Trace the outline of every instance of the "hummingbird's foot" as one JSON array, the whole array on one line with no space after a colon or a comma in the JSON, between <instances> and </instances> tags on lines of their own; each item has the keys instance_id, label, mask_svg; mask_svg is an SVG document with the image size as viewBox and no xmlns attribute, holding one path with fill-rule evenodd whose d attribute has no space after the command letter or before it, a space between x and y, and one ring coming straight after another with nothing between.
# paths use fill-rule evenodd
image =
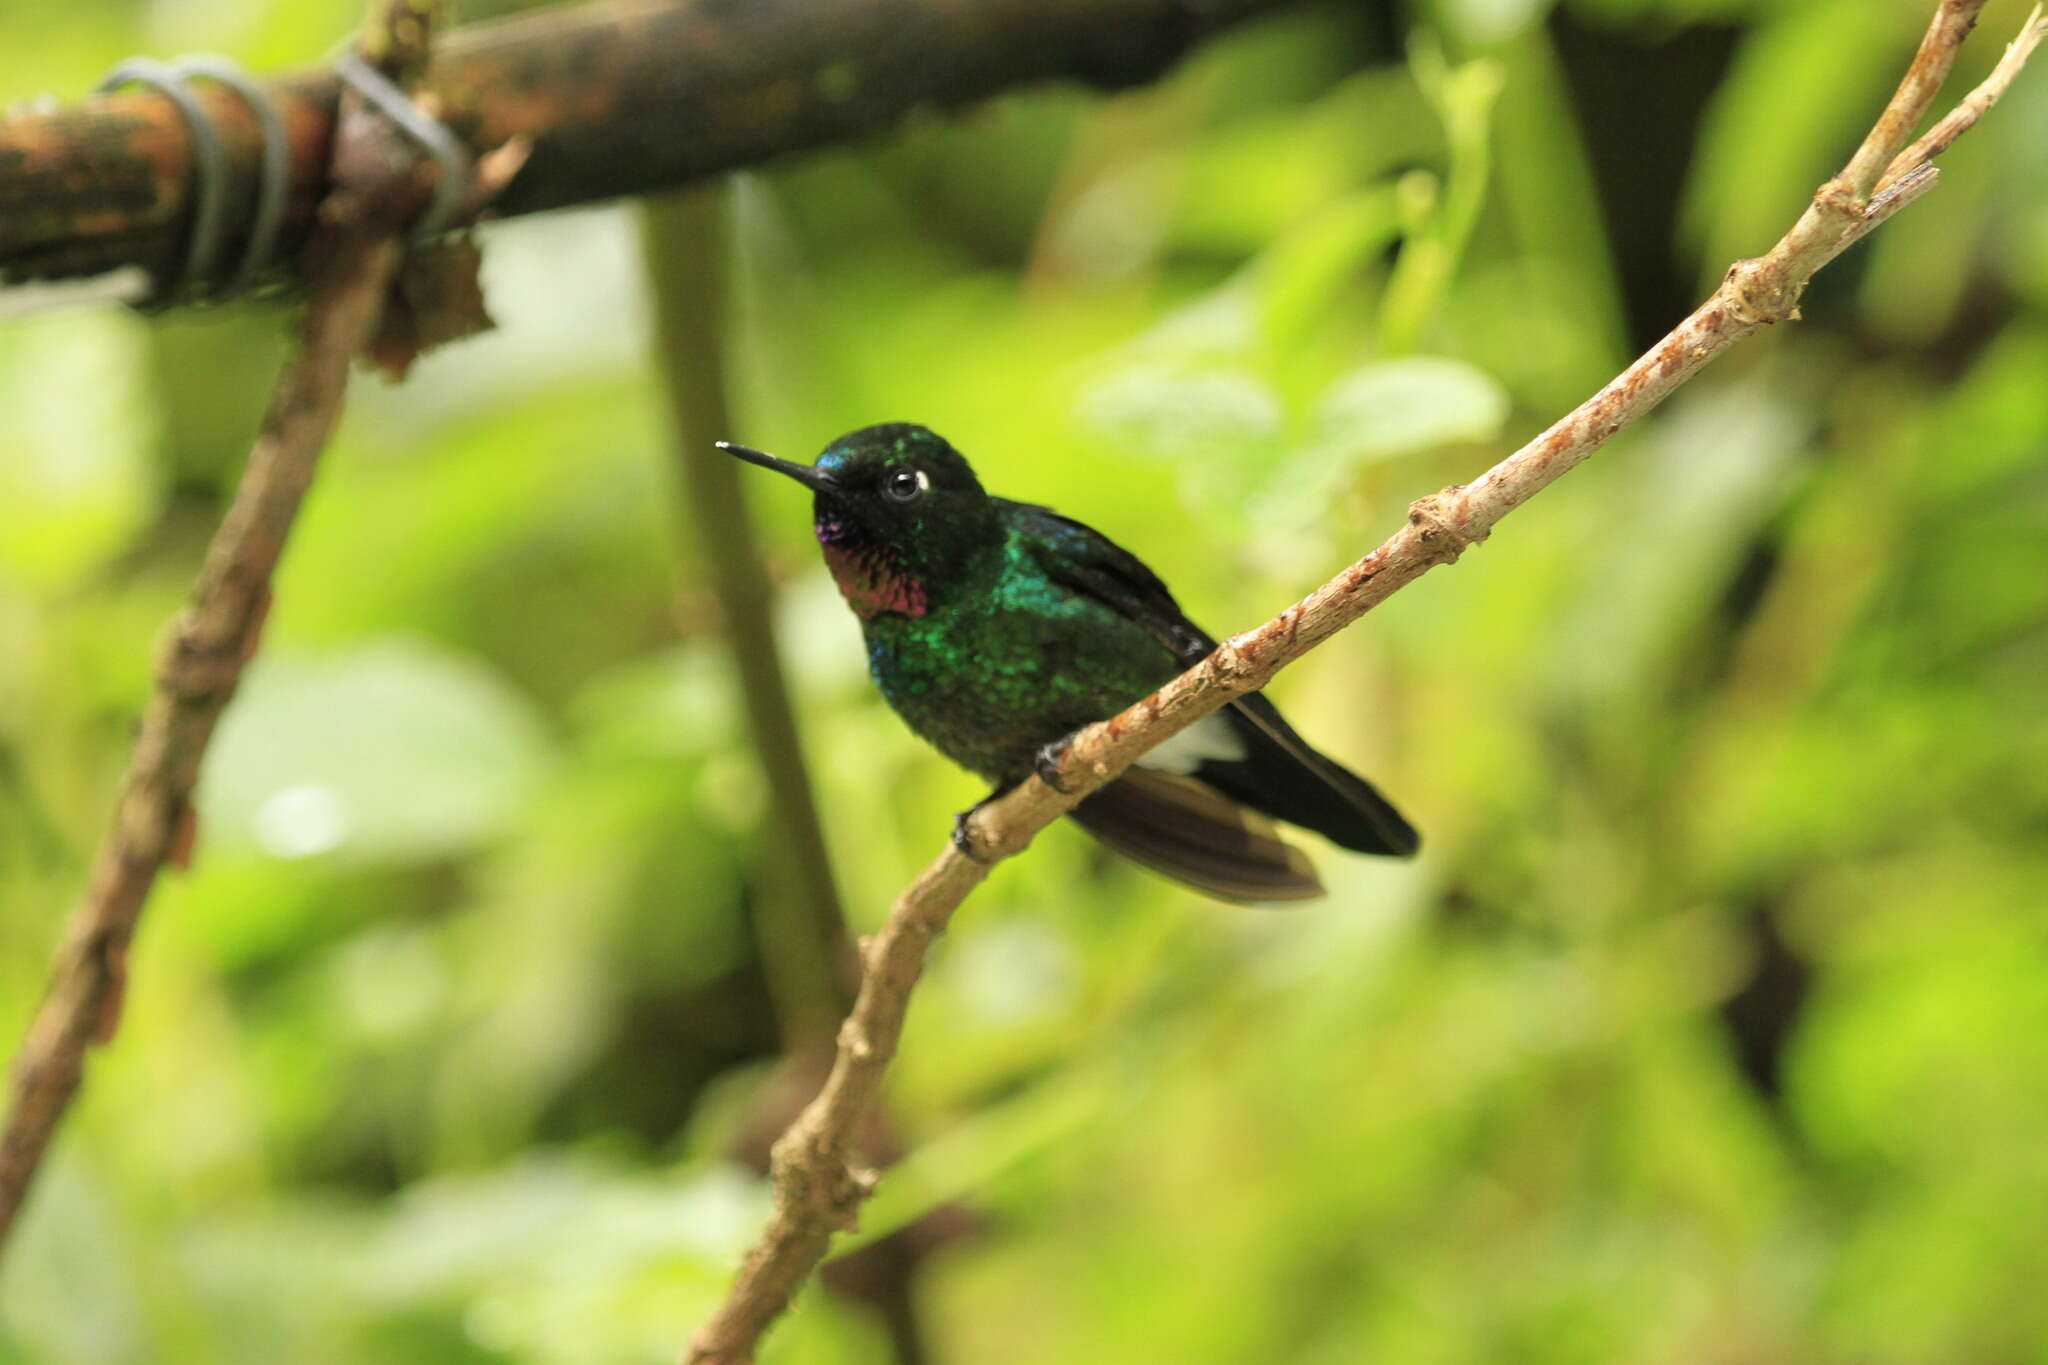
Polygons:
<instances>
[{"instance_id":1,"label":"hummingbird's foot","mask_svg":"<svg viewBox=\"0 0 2048 1365\"><path fill-rule=\"evenodd\" d=\"M968 823L982 803L978 803L973 807L956 813L951 835L952 844L959 853L970 861L983 866L991 866L994 860L986 856L978 850Z\"/></svg>"},{"instance_id":2,"label":"hummingbird's foot","mask_svg":"<svg viewBox=\"0 0 2048 1365\"><path fill-rule=\"evenodd\" d=\"M1074 736L1069 734L1039 747L1034 756L1034 769L1041 780L1059 794L1067 795L1072 792L1062 771L1064 762L1071 747Z\"/></svg>"}]
</instances>

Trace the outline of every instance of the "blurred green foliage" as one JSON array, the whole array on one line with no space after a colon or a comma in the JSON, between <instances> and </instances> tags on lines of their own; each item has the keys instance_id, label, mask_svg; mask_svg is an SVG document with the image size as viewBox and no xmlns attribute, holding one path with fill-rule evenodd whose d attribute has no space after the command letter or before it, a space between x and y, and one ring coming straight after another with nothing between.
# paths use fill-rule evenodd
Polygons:
<instances>
[{"instance_id":1,"label":"blurred green foliage","mask_svg":"<svg viewBox=\"0 0 2048 1365\"><path fill-rule=\"evenodd\" d=\"M2048 434L2048 80L2038 71L1944 161L1945 185L1821 280L1802 324L1750 342L1452 569L1427 578L1275 685L1305 731L1385 784L1427 834L1412 867L1319 853L1330 901L1280 915L1203 904L1057 830L992 878L940 950L896 1068L891 1119L913 1150L872 1207L871 1237L962 1200L981 1230L921 1265L915 1287L938 1361L2048 1362ZM99 1055L0 1280L0 1361L60 1365L178 1362L625 1362L671 1360L765 1207L757 1180L729 1157L774 1042L746 922L776 848L699 563L672 561L672 486L629 205L492 228L486 279L503 331L429 360L401 390L362 384L287 557L265 647L205 772L198 860L150 905L120 1041ZM1364 6L1308 6L1216 41L1157 88L1107 99L1048 89L736 182L738 439L801 457L856 424L914 418L955 438L998 492L1057 504L1141 551L1213 631L1253 625L1382 537L1413 497L1472 474L1594 386L1734 256L1762 250L1866 124L1925 20L1926 0L1435 0L1403 62ZM18 1038L122 768L155 633L189 583L281 349L281 314L239 308L159 320L75 310L0 327L0 1034ZM778 621L850 906L866 928L978 791L903 732L866 685L855 629L816 562L802 496L763 479L755 493L785 597ZM228 49L258 67L312 60L355 20L354 3L245 3L0 7L0 93L75 92L130 50ZM765 1359L855 1365L889 1358L867 1313L812 1290ZM1981 74L2025 6L1998 0L1965 67Z\"/></svg>"}]
</instances>

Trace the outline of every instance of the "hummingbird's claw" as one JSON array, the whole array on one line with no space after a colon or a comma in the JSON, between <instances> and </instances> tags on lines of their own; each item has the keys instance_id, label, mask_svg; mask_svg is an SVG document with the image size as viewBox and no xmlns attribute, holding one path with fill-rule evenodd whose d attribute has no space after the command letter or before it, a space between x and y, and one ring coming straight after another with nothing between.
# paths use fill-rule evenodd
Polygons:
<instances>
[{"instance_id":1,"label":"hummingbird's claw","mask_svg":"<svg viewBox=\"0 0 2048 1365\"><path fill-rule=\"evenodd\" d=\"M973 834L969 827L969 819L980 808L978 804L955 814L951 837L952 844L959 853L968 860L983 866L992 865L993 861L976 848Z\"/></svg>"},{"instance_id":2,"label":"hummingbird's claw","mask_svg":"<svg viewBox=\"0 0 2048 1365\"><path fill-rule=\"evenodd\" d=\"M1070 795L1070 788L1062 771L1064 763L1073 741L1073 735L1069 734L1039 747L1034 756L1034 768L1039 778L1060 795Z\"/></svg>"}]
</instances>

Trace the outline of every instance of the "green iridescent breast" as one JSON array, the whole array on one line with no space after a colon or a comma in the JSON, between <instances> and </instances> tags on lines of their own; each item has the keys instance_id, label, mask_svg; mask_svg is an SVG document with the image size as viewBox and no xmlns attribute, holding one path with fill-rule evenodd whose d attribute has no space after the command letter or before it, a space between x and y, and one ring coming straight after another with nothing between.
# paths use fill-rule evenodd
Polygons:
<instances>
[{"instance_id":1,"label":"green iridescent breast","mask_svg":"<svg viewBox=\"0 0 2048 1365\"><path fill-rule=\"evenodd\" d=\"M932 595L923 615L882 612L863 620L871 673L889 703L915 732L960 764L999 783L1027 776L1038 748L1139 699L1178 672L1173 656L1149 632L1096 599L1078 594L1049 578L1014 534L975 564L964 580Z\"/></svg>"}]
</instances>

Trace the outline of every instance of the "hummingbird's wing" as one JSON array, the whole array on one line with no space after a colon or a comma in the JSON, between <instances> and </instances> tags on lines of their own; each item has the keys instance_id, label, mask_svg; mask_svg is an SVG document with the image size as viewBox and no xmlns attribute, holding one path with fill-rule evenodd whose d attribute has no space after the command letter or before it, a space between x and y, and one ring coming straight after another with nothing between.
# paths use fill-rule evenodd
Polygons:
<instances>
[{"instance_id":1,"label":"hummingbird's wing","mask_svg":"<svg viewBox=\"0 0 2048 1365\"><path fill-rule=\"evenodd\" d=\"M1419 834L1372 785L1307 744L1265 696L1255 693L1237 699L1218 714L1231 733L1202 736L1184 771L1232 798L1275 818L1319 832L1341 846L1364 853L1406 857L1418 851ZM1127 619L1140 623L1187 668L1211 652L1217 642L1186 617L1163 582L1137 558L1091 527L1036 505L1009 503L1005 510L1036 550L1044 573L1070 590L1098 599ZM1148 758L1161 758L1178 741L1170 741ZM1211 722L1203 722L1183 733L1189 736Z\"/></svg>"},{"instance_id":2,"label":"hummingbird's wing","mask_svg":"<svg viewBox=\"0 0 2048 1365\"><path fill-rule=\"evenodd\" d=\"M1319 897L1325 892L1307 855L1280 838L1268 820L1196 779L1134 767L1081 802L1069 815L1095 838L1124 856L1218 899L1239 902L1292 901Z\"/></svg>"},{"instance_id":3,"label":"hummingbird's wing","mask_svg":"<svg viewBox=\"0 0 2048 1365\"><path fill-rule=\"evenodd\" d=\"M1041 506L996 499L1011 524L1021 531L1047 576L1072 591L1099 600L1126 619L1139 623L1172 652L1183 668L1193 665L1216 647L1216 642L1185 616L1168 588L1142 561L1093 528Z\"/></svg>"}]
</instances>

